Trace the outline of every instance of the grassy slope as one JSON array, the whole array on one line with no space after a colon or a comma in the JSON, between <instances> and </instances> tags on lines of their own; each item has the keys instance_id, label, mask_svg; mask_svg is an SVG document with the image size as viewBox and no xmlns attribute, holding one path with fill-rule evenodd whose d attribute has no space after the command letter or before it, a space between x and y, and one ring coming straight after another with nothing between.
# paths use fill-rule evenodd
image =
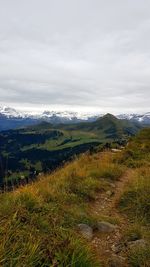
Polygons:
<instances>
[{"instance_id":1,"label":"grassy slope","mask_svg":"<svg viewBox=\"0 0 150 267\"><path fill-rule=\"evenodd\" d=\"M128 257L130 266L137 267L146 267L150 266L150 160L150 129L144 129L130 142L125 150L119 157L118 163L122 163L121 162L128 166L134 170L131 175L130 180L124 189L124 191L118 203L118 207L122 213L127 215L130 221L130 227L124 234L125 241L131 241L137 238L144 238L147 242L147 246L145 247L134 248L129 251Z\"/></svg>"},{"instance_id":2,"label":"grassy slope","mask_svg":"<svg viewBox=\"0 0 150 267\"><path fill-rule=\"evenodd\" d=\"M87 223L92 226L98 218L92 217L88 212L89 201L94 201L96 194L109 189L110 183L122 176L128 163L127 156L129 146L127 149L118 156L108 153L88 155L88 154L82 156L51 175L46 177L42 177L41 180L10 193L6 193L0 196L0 236L1 240L0 247L0 265L5 267L48 266L57 266L92 267L99 266L95 254L84 240L82 240L76 229L77 223ZM118 205L122 212L126 213L133 222L138 225L145 224L145 230L148 227L149 213L148 195L145 193L150 193L147 186L149 183L148 168L148 163L144 154L150 152L148 147L150 130L144 130L138 138L132 142L132 154L136 150L140 149L141 157L141 166L139 166L140 159L138 157L138 168L134 172L139 173L138 184L136 176L132 181L132 186L127 187ZM147 262L147 251L139 260L139 252L133 252L129 257L132 266L149 266L147 265L134 265L135 261L143 262ZM140 183L140 174L142 171L142 182ZM133 157L135 167L137 159ZM143 219L141 222L141 210ZM144 141L141 140L144 134ZM145 158L143 164L143 157Z\"/></svg>"},{"instance_id":3,"label":"grassy slope","mask_svg":"<svg viewBox=\"0 0 150 267\"><path fill-rule=\"evenodd\" d=\"M109 189L109 179L115 179L122 175L122 170L120 165L112 163L111 155L104 155L101 159L101 155L98 154L94 156L88 155L84 155L70 164L51 175L44 178L32 185L26 186L11 193L7 193L0 196L0 235L1 240L0 249L0 262L2 266L53 266L53 262L58 262L58 266L89 266L93 267L97 265L94 258L89 250L88 246L85 242L80 240L80 236L77 234L76 227L77 223L94 223L95 218L89 217L87 208L89 201L94 200L96 192Z\"/></svg>"},{"instance_id":4,"label":"grassy slope","mask_svg":"<svg viewBox=\"0 0 150 267\"><path fill-rule=\"evenodd\" d=\"M91 122L81 123L69 125L60 125L56 127L59 127L61 129L80 131L86 132L90 133L89 132L93 133L98 136L103 138L113 140L111 139L118 138L122 138L123 136L135 134L140 127L139 125L136 125L126 120L120 120L118 119L114 116L110 114L107 114L101 118L97 119L95 122Z\"/></svg>"},{"instance_id":5,"label":"grassy slope","mask_svg":"<svg viewBox=\"0 0 150 267\"><path fill-rule=\"evenodd\" d=\"M129 217L135 220L139 221L143 223L150 224L150 198L149 200L150 194L150 128L143 130L132 139L127 146L125 150L116 157L116 162L126 165L134 170L130 181L126 188L122 197L119 204L121 209L125 212L127 212Z\"/></svg>"}]
</instances>

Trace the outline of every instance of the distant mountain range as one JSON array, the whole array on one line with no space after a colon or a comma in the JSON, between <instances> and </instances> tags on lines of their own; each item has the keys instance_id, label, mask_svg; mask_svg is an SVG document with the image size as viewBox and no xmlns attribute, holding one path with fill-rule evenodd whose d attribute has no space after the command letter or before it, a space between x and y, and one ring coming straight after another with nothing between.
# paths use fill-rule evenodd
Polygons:
<instances>
[{"instance_id":1,"label":"distant mountain range","mask_svg":"<svg viewBox=\"0 0 150 267\"><path fill-rule=\"evenodd\" d=\"M82 122L93 122L97 120L99 118L104 116L106 114L102 114L94 113L96 114L85 113L66 111L45 111L38 114L36 114L21 112L13 108L5 106L1 106L0 109L0 131L4 130L13 129L26 126L34 125L38 124L43 121L48 122L54 124L72 124ZM118 117L116 118L129 120L133 122L137 122L144 125L150 125L150 112L148 112L144 114L120 114L115 117Z\"/></svg>"},{"instance_id":2,"label":"distant mountain range","mask_svg":"<svg viewBox=\"0 0 150 267\"><path fill-rule=\"evenodd\" d=\"M117 116L119 119L125 119L135 122L141 123L146 125L150 125L150 112L146 112L148 113L140 114L121 114Z\"/></svg>"}]
</instances>

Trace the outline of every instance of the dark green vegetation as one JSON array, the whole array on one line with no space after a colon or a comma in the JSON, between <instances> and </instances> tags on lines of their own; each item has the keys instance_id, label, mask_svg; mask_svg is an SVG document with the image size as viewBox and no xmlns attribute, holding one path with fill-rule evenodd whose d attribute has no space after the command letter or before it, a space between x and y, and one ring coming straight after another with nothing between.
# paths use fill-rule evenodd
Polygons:
<instances>
[{"instance_id":1,"label":"dark green vegetation","mask_svg":"<svg viewBox=\"0 0 150 267\"><path fill-rule=\"evenodd\" d=\"M5 131L0 133L0 177L1 183L4 182L8 185L13 185L19 183L23 184L36 177L38 173L44 172L45 173L53 170L61 164L69 160L75 155L77 155L98 146L101 148L105 146L110 146L110 144L115 146L125 144L128 139L128 137L134 135L139 130L139 126L125 120L120 120L112 115L108 114L94 122L82 123L67 125L64 124L55 126L44 122L38 125L22 129Z\"/></svg>"},{"instance_id":2,"label":"dark green vegetation","mask_svg":"<svg viewBox=\"0 0 150 267\"><path fill-rule=\"evenodd\" d=\"M150 136L150 129L145 129L134 139L125 150L116 154L109 152L91 154L87 153L74 160L50 175L43 177L31 185L27 185L11 192L2 194L0 196L0 266L5 267L36 267L41 266L46 267L88 267L105 266L100 263L101 259L97 258L96 252L91 249L90 242L83 239L77 230L77 223L87 223L92 226L101 219L89 213L89 205L95 201L98 194L108 191L114 183L124 176L127 168L127 159L126 152L130 146L134 155L134 149L141 151L141 159L143 162L144 152L149 156L150 151L141 150L141 142L145 148L148 145ZM131 241L139 238L143 238L149 243L148 229L149 225L149 210L150 196L148 187L150 178L149 175L149 164L145 160L145 164L137 168L129 169L129 181L117 204L121 213L129 218L130 227L124 234L124 240ZM150 267L149 246L130 250L127 254L128 266L135 267ZM142 142L143 135L146 136Z\"/></svg>"}]
</instances>

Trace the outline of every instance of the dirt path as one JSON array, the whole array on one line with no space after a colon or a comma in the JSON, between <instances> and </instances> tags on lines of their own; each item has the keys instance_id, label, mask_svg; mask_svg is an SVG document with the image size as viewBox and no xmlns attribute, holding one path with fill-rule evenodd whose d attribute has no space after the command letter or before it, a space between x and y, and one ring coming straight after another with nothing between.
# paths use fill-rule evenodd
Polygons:
<instances>
[{"instance_id":1,"label":"dirt path","mask_svg":"<svg viewBox=\"0 0 150 267\"><path fill-rule=\"evenodd\" d=\"M126 254L121 245L122 235L123 231L127 228L129 223L127 218L120 213L116 206L116 204L121 195L124 188L126 184L129 180L129 176L130 176L132 171L128 169L119 181L111 184L111 189L103 194L98 194L95 202L89 205L89 209L91 214L103 220L108 222L118 224L114 232L108 233L103 233L95 232L94 237L91 243L92 247L96 253L99 259L103 261L103 266L122 266L120 267L128 266L125 259ZM113 258L114 260L112 261L116 262L116 265L108 265L108 260Z\"/></svg>"}]
</instances>

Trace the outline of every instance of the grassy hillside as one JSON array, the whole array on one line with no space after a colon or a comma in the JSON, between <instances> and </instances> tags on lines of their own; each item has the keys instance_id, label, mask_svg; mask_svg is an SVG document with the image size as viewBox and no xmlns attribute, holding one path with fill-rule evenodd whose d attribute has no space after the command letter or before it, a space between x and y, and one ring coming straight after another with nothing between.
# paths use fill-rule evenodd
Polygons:
<instances>
[{"instance_id":1,"label":"grassy hillside","mask_svg":"<svg viewBox=\"0 0 150 267\"><path fill-rule=\"evenodd\" d=\"M67 164L52 174L44 177L32 184L20 188L9 193L0 194L0 265L6 267L46 266L75 267L85 267L108 266L107 261L100 258L95 249L93 249L92 242L84 239L78 230L77 224L85 223L93 227L102 219L119 224L123 228L121 240L123 244L132 240L136 236L144 238L148 242L149 238L148 233L150 216L149 167L149 163L145 159L150 155L149 145L150 129L145 129L133 140L124 151L117 154L110 152L97 153L92 155L88 153L81 156L72 162ZM102 218L102 214L97 213L93 214L90 207L94 207L97 197L101 197L117 186L128 170L129 174L129 180L115 204L120 216L125 216L127 227L121 225L122 217L116 218L115 215ZM124 252L127 260L128 266L139 267L148 267L150 262L148 246L142 248L132 249L128 251ZM142 163L139 167L140 158L138 156L138 168L134 165L132 169L128 169L128 161L131 157L128 154L129 147L133 155L139 151ZM101 245L99 249L104 249ZM100 240L104 237L100 236Z\"/></svg>"},{"instance_id":2,"label":"grassy hillside","mask_svg":"<svg viewBox=\"0 0 150 267\"><path fill-rule=\"evenodd\" d=\"M4 179L7 184L15 184L19 181L24 183L30 179L32 180L39 173L43 172L45 173L55 169L63 163L69 160L74 156L87 151L97 146L103 147L106 143L124 144L130 136L134 135L139 129L139 127L127 121L116 119L112 114L108 114L94 122L88 123L80 123L72 125L60 125L54 126L51 124L43 122L43 123L23 129L5 131L0 133L0 180Z\"/></svg>"},{"instance_id":3,"label":"grassy hillside","mask_svg":"<svg viewBox=\"0 0 150 267\"><path fill-rule=\"evenodd\" d=\"M130 180L125 187L123 193L118 202L118 206L121 212L127 215L129 219L130 223L130 227L124 234L124 239L130 241L138 239L137 237L147 240L146 245L136 246L132 248L128 253L129 266L138 267L146 267L150 266L150 160L150 129L144 129L130 142L124 152L119 155L119 162L131 167L129 168L134 168L130 176Z\"/></svg>"},{"instance_id":4,"label":"grassy hillside","mask_svg":"<svg viewBox=\"0 0 150 267\"><path fill-rule=\"evenodd\" d=\"M88 222L93 224L95 219L90 217L87 210L88 202L94 200L96 192L109 189L109 179L114 179L119 178L122 173L120 166L112 163L111 157L109 154L102 157L98 154L93 157L89 155L85 155L76 160L62 169L51 175L44 178L32 185L28 185L11 193L2 194L0 198L0 227L1 231L0 258L1 265L6 266L70 266L97 266L95 256L90 252L87 244L81 239L76 230L76 224Z\"/></svg>"},{"instance_id":5,"label":"grassy hillside","mask_svg":"<svg viewBox=\"0 0 150 267\"><path fill-rule=\"evenodd\" d=\"M124 151L125 152L120 155L119 154L120 162L121 162L125 163L127 166L132 167L139 167L143 165L148 165L149 167L150 159L150 152L149 154L150 148L150 132L149 128L146 129L142 130L141 132L131 139L131 140Z\"/></svg>"},{"instance_id":6,"label":"grassy hillside","mask_svg":"<svg viewBox=\"0 0 150 267\"><path fill-rule=\"evenodd\" d=\"M118 156L117 162L121 164L121 161L125 165L135 169L131 176L131 180L125 189L124 193L121 199L119 204L122 210L127 213L129 217L136 221L140 221L144 224L150 224L150 129L144 129L138 134L133 139L127 146L125 150Z\"/></svg>"},{"instance_id":7,"label":"grassy hillside","mask_svg":"<svg viewBox=\"0 0 150 267\"><path fill-rule=\"evenodd\" d=\"M110 114L106 114L106 115L100 118L93 122L80 123L73 125L63 125L59 126L60 128L65 129L74 130L78 130L86 132L92 132L96 134L97 135L101 136L101 138L113 140L116 138L125 138L128 136L135 134L140 127L140 125L136 124L134 124L131 122L127 120L122 120L118 119L114 116Z\"/></svg>"}]
</instances>

